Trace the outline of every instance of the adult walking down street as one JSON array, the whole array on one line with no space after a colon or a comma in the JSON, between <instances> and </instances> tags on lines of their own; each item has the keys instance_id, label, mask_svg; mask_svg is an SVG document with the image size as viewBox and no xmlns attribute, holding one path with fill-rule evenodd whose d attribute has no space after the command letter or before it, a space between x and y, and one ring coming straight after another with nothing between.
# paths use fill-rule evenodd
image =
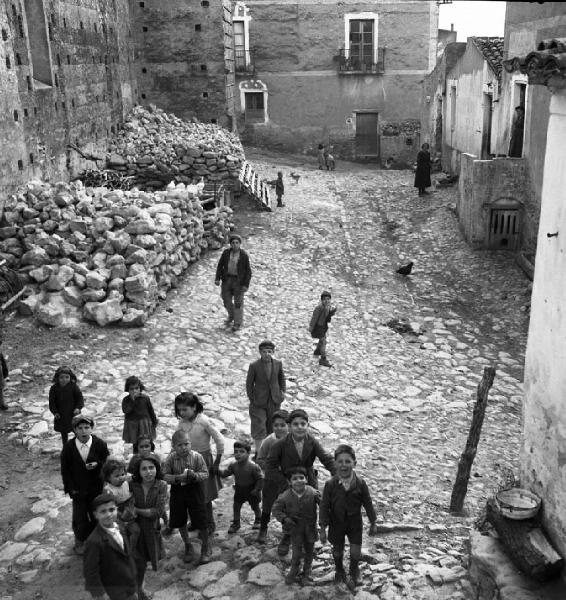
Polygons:
<instances>
[{"instance_id":1,"label":"adult walking down street","mask_svg":"<svg viewBox=\"0 0 566 600\"><path fill-rule=\"evenodd\" d=\"M225 322L226 326L232 325L232 332L240 329L243 323L244 294L248 291L252 273L248 254L241 247L241 237L235 234L230 237L230 248L224 250L218 263L216 271L215 285L221 285L221 296L228 315Z\"/></svg>"},{"instance_id":2,"label":"adult walking down street","mask_svg":"<svg viewBox=\"0 0 566 600\"><path fill-rule=\"evenodd\" d=\"M420 196L427 195L426 188L431 186L431 180L430 176L431 168L431 161L428 143L424 143L417 155L417 164L415 176L414 187L418 188L418 195Z\"/></svg>"},{"instance_id":3,"label":"adult walking down street","mask_svg":"<svg viewBox=\"0 0 566 600\"><path fill-rule=\"evenodd\" d=\"M251 426L251 435L254 441L256 455L262 442L272 431L272 419L274 412L278 410L285 397L286 385L286 380L281 360L273 358L275 347L274 343L268 340L264 340L259 345L260 358L249 365L246 383L246 389L249 402L249 411Z\"/></svg>"}]
</instances>

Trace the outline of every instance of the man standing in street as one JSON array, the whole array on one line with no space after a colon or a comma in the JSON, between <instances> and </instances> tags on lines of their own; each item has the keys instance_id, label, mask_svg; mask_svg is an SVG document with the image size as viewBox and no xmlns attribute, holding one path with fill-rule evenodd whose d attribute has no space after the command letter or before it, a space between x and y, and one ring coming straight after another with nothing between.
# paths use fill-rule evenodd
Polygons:
<instances>
[{"instance_id":1,"label":"man standing in street","mask_svg":"<svg viewBox=\"0 0 566 600\"><path fill-rule=\"evenodd\" d=\"M248 254L241 247L241 239L239 235L232 234L230 238L230 248L223 251L216 270L215 286L221 285L221 296L228 315L225 324L228 326L233 323L232 328L234 332L241 328L243 320L244 294L247 292L252 274Z\"/></svg>"},{"instance_id":2,"label":"man standing in street","mask_svg":"<svg viewBox=\"0 0 566 600\"><path fill-rule=\"evenodd\" d=\"M250 364L247 375L246 386L247 395L250 402L249 411L251 426L251 435L254 441L256 455L262 442L272 431L272 417L274 412L278 410L284 399L286 388L286 381L283 369L282 362L273 358L275 346L270 340L264 340L259 345L260 359Z\"/></svg>"}]
</instances>

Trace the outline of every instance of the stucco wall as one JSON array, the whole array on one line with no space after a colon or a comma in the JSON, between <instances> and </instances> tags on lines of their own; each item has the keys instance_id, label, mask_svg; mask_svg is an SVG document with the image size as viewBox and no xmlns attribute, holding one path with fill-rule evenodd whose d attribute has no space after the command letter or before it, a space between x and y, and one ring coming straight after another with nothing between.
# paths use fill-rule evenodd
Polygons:
<instances>
[{"instance_id":1,"label":"stucco wall","mask_svg":"<svg viewBox=\"0 0 566 600\"><path fill-rule=\"evenodd\" d=\"M250 17L250 45L255 48L256 77L268 87L268 124L251 128L243 121L243 106L239 103L239 127L245 139L277 147L283 146L292 151L309 151L321 143L334 143L336 155L345 156L352 151L355 128L347 120L355 121L354 112L361 109L374 110L379 113L379 128L391 123L398 125L413 120L419 122L422 79L429 70L431 45L435 54L438 8L434 3L412 2L368 2L313 0L307 2L250 0L246 2ZM373 12L378 14L378 47L386 47L384 74L338 75L338 55L345 42L345 13ZM398 153L407 147L400 142ZM413 160L416 152L413 147L410 151ZM419 130L413 130L412 135L417 135Z\"/></svg>"},{"instance_id":2,"label":"stucco wall","mask_svg":"<svg viewBox=\"0 0 566 600\"><path fill-rule=\"evenodd\" d=\"M480 157L482 152L482 140L483 130L485 93L489 90L493 91L497 85L497 77L473 42L469 40L465 51L453 68L446 73L445 126L443 130L443 153L442 162L445 169L458 173L460 166L460 154L465 152ZM496 125L498 119L499 103L492 103L492 135L490 139L494 140L496 135L493 129ZM456 97L453 96L453 86L456 86ZM495 144L491 143L490 149L493 153ZM455 111L451 108L454 102L456 103Z\"/></svg>"},{"instance_id":3,"label":"stucco wall","mask_svg":"<svg viewBox=\"0 0 566 600\"><path fill-rule=\"evenodd\" d=\"M566 36L566 5L561 2L529 3L507 2L504 49L505 57L524 56L535 49L540 41L545 39ZM528 163L533 186L532 205L526 208L533 217L528 225L530 233L525 239L525 251L534 254L536 245L546 145L546 137L550 94L545 86L527 86L525 114L525 129L523 155ZM514 82L527 82L526 76L516 73L511 74L503 71L502 88L496 145L496 153L504 155L508 152L514 108L518 103Z\"/></svg>"},{"instance_id":4,"label":"stucco wall","mask_svg":"<svg viewBox=\"0 0 566 600\"><path fill-rule=\"evenodd\" d=\"M528 203L531 188L527 165L523 159L513 158L498 158L490 160L480 160L474 155L462 153L460 159L459 195L457 202L457 212L460 227L468 243L475 248L484 249L488 247L490 212L492 208L499 208L493 203L500 203L510 208L514 201L520 204L519 208L521 220L524 224L523 207Z\"/></svg>"},{"instance_id":5,"label":"stucco wall","mask_svg":"<svg viewBox=\"0 0 566 600\"><path fill-rule=\"evenodd\" d=\"M200 0L160 0L145 2L142 8L139 2L133 2L133 27L135 34L136 54L140 95L140 104L147 105L151 103L184 119L196 117L204 121L212 121L231 129L234 110L234 72L231 47L233 43L230 0L209 0L208 6L203 6Z\"/></svg>"},{"instance_id":6,"label":"stucco wall","mask_svg":"<svg viewBox=\"0 0 566 600\"><path fill-rule=\"evenodd\" d=\"M552 98L551 109L555 114L551 116L542 194L542 204L526 358L524 414L523 423L524 441L521 464L522 483L543 497L543 513L545 525L561 555L566 556L566 315L566 205L564 199L566 187L566 155L563 150L566 137L566 91Z\"/></svg>"},{"instance_id":7,"label":"stucco wall","mask_svg":"<svg viewBox=\"0 0 566 600\"><path fill-rule=\"evenodd\" d=\"M128 0L77 0L69 2L46 0L44 15L38 13L26 15L24 3L3 2L0 6L0 26L6 39L1 42L0 75L0 101L3 109L0 115L0 134L4 145L0 162L0 193L4 194L33 177L64 178L94 164L66 148L68 143L78 144L83 150L97 154L104 153L107 138L134 103L137 92L132 64L133 59L129 23ZM29 35L38 37L43 29L44 34L43 47L48 50L40 56L43 65L33 64ZM52 79L51 86L38 81L40 69L47 65ZM6 63L6 57L10 58L10 69Z\"/></svg>"}]
</instances>

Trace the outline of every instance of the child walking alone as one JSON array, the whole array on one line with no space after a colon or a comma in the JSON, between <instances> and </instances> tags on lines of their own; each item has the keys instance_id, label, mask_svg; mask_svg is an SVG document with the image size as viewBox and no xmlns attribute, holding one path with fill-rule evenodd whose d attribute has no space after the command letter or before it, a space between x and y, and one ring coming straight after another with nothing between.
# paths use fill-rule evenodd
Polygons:
<instances>
[{"instance_id":1,"label":"child walking alone","mask_svg":"<svg viewBox=\"0 0 566 600\"><path fill-rule=\"evenodd\" d=\"M123 442L132 443L134 453L137 453L137 441L140 435L149 435L153 441L156 437L156 429L158 422L150 399L148 395L144 393L145 387L139 378L135 376L131 376L126 379L125 386L125 391L129 394L122 399L122 410L124 414Z\"/></svg>"},{"instance_id":2,"label":"child walking alone","mask_svg":"<svg viewBox=\"0 0 566 600\"><path fill-rule=\"evenodd\" d=\"M126 466L123 461L115 458L108 458L102 467L103 493L108 493L112 495L116 501L118 522L122 524L129 538L131 547L135 549L138 541L140 530L136 520L137 515L135 507L133 495L127 477Z\"/></svg>"},{"instance_id":3,"label":"child walking alone","mask_svg":"<svg viewBox=\"0 0 566 600\"><path fill-rule=\"evenodd\" d=\"M277 178L275 181L275 189L277 200L277 207L282 207L286 206L282 203L282 198L284 194L284 188L283 175L282 171L277 173Z\"/></svg>"},{"instance_id":4,"label":"child walking alone","mask_svg":"<svg viewBox=\"0 0 566 600\"><path fill-rule=\"evenodd\" d=\"M79 414L84 406L84 401L82 393L77 383L77 378L71 369L66 366L61 366L56 370L52 380L53 384L49 391L49 410L54 416L54 430L60 433L63 447L68 440L68 434L73 431L72 424L73 417Z\"/></svg>"},{"instance_id":5,"label":"child walking alone","mask_svg":"<svg viewBox=\"0 0 566 600\"><path fill-rule=\"evenodd\" d=\"M201 455L192 450L188 434L182 430L177 430L172 437L173 450L165 460L163 464L163 477L166 482L171 485L169 526L173 529L178 528L185 545L184 562L192 562L194 558L194 551L189 538L187 527L188 516L195 529L199 529L199 536L202 541L200 563L204 564L210 562L211 551L209 538L204 490L201 483L208 478L209 472L204 460Z\"/></svg>"},{"instance_id":6,"label":"child walking alone","mask_svg":"<svg viewBox=\"0 0 566 600\"><path fill-rule=\"evenodd\" d=\"M332 545L332 550L336 568L335 583L345 582L352 592L360 582L359 562L360 560L363 528L361 511L362 505L370 522L369 536L377 535L376 514L367 484L354 470L356 463L355 452L351 446L343 444L337 447L334 454L336 467L336 475L326 482L321 502L319 523L320 527L320 539L323 544L327 541L326 529L328 526L328 539ZM343 560L346 536L350 543L350 558L349 579L345 574Z\"/></svg>"},{"instance_id":7,"label":"child walking alone","mask_svg":"<svg viewBox=\"0 0 566 600\"><path fill-rule=\"evenodd\" d=\"M218 472L218 468L224 451L224 439L222 435L212 424L204 412L204 407L197 394L190 392L183 392L175 397L174 408L175 414L179 419L179 429L187 432L191 445L192 450L199 453L203 458L209 470L209 476L203 483L205 498L209 533L213 533L216 527L213 512L212 501L218 497L218 493L222 485ZM216 450L216 456L213 460L211 449L211 438L214 442Z\"/></svg>"},{"instance_id":8,"label":"child walking alone","mask_svg":"<svg viewBox=\"0 0 566 600\"><path fill-rule=\"evenodd\" d=\"M303 560L303 570L300 583L306 585L312 582L312 567L314 548L314 544L317 538L316 524L317 520L317 505L321 499L318 491L307 484L307 472L304 467L298 466L292 468L287 472L290 488L284 492L278 497L273 506L273 513L276 519L282 523L283 531L291 537L292 550L291 567L285 578L285 583L289 585L295 582L299 574L301 558Z\"/></svg>"},{"instance_id":9,"label":"child walking alone","mask_svg":"<svg viewBox=\"0 0 566 600\"><path fill-rule=\"evenodd\" d=\"M251 446L248 442L238 440L234 442L234 452L235 462L229 464L227 468L218 470L221 477L227 477L233 474L235 483L234 487L233 514L233 520L228 530L229 534L236 533L240 528L240 518L242 505L247 501L254 512L255 518L252 529L259 529L261 519L260 502L264 479L264 475L259 465L250 460Z\"/></svg>"},{"instance_id":10,"label":"child walking alone","mask_svg":"<svg viewBox=\"0 0 566 600\"><path fill-rule=\"evenodd\" d=\"M331 305L331 294L327 291L323 291L321 295L321 300L314 310L310 321L309 328L312 338L318 339L317 345L313 353L316 356L320 356L319 364L326 367L331 367L330 363L327 359L326 350L328 326L337 309L336 307Z\"/></svg>"}]
</instances>

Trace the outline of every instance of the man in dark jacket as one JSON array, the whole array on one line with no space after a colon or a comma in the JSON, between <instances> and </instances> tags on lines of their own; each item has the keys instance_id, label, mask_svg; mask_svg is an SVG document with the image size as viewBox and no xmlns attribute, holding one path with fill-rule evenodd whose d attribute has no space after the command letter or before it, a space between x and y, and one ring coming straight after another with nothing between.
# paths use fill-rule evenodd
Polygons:
<instances>
[{"instance_id":1,"label":"man in dark jacket","mask_svg":"<svg viewBox=\"0 0 566 600\"><path fill-rule=\"evenodd\" d=\"M248 254L241 247L241 237L235 234L230 237L230 248L223 251L216 270L215 285L221 285L221 296L228 315L225 325L229 325L233 322L232 331L236 331L241 328L243 320L244 296L248 289L252 274Z\"/></svg>"},{"instance_id":2,"label":"man in dark jacket","mask_svg":"<svg viewBox=\"0 0 566 600\"><path fill-rule=\"evenodd\" d=\"M271 341L265 340L258 344L261 358L249 365L246 383L247 395L250 403L249 410L251 425L251 435L254 441L256 455L262 442L272 431L272 417L274 412L278 410L284 399L286 388L286 381L283 369L282 362L273 358L275 346Z\"/></svg>"}]
</instances>

